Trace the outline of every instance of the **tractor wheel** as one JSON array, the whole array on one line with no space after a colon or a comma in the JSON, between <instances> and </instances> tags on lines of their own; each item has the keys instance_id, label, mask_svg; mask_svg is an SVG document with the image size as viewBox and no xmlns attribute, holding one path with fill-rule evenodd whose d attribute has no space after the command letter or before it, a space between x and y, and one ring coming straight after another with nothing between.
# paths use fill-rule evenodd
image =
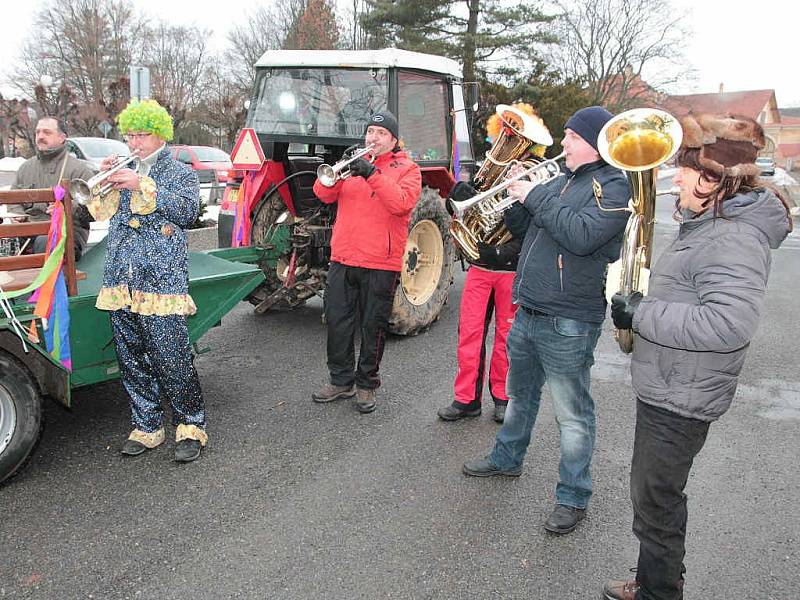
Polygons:
<instances>
[{"instance_id":1,"label":"tractor wheel","mask_svg":"<svg viewBox=\"0 0 800 600\"><path fill-rule=\"evenodd\" d=\"M434 189L425 187L412 213L409 225L409 232L400 279L396 292L388 330L399 335L414 335L430 325L436 320L447 299L453 275L454 248L449 230L450 218L445 208L443 200Z\"/></svg>"},{"instance_id":2,"label":"tractor wheel","mask_svg":"<svg viewBox=\"0 0 800 600\"><path fill-rule=\"evenodd\" d=\"M251 232L251 245L264 247L266 243L284 244L288 238L289 228L284 225L276 225L276 220L287 209L278 193L272 193L264 198L257 206L253 214ZM280 261L277 265L270 261L264 260L258 264L265 276L265 281L248 296L247 300L257 307L264 299L283 286L283 282L278 276L278 268L287 266ZM289 310L303 305L306 301L294 298L290 302L286 299L280 299L271 308L275 310Z\"/></svg>"},{"instance_id":3,"label":"tractor wheel","mask_svg":"<svg viewBox=\"0 0 800 600\"><path fill-rule=\"evenodd\" d=\"M9 478L21 469L30 457L40 438L42 429L42 415L41 398L36 384L27 371L17 360L0 351L0 482Z\"/></svg>"}]
</instances>

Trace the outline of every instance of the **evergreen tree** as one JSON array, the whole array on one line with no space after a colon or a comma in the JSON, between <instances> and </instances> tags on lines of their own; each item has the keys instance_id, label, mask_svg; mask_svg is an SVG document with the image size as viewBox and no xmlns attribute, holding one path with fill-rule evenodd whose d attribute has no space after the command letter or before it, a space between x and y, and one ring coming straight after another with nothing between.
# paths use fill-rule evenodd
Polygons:
<instances>
[{"instance_id":1,"label":"evergreen tree","mask_svg":"<svg viewBox=\"0 0 800 600\"><path fill-rule=\"evenodd\" d=\"M538 0L522 0L517 6L509 6L499 0L366 0L371 10L361 15L362 26L369 36L371 47L393 47L445 56L455 59L463 65L464 81L474 81L491 74L507 72L519 63L519 59L530 55L531 49L544 43L551 43L555 39L542 27L554 19L542 11ZM496 65L501 63L505 66L501 70Z\"/></svg>"}]
</instances>

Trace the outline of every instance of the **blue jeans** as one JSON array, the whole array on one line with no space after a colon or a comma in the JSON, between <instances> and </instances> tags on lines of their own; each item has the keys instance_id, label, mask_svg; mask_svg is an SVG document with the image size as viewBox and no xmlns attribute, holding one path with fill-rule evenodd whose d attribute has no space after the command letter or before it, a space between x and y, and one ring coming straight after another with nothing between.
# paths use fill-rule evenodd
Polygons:
<instances>
[{"instance_id":1,"label":"blue jeans","mask_svg":"<svg viewBox=\"0 0 800 600\"><path fill-rule=\"evenodd\" d=\"M507 469L520 466L524 460L540 405L542 387L547 382L553 399L555 416L560 429L560 449L559 482L556 488L556 503L585 509L592 494L591 462L596 430L594 403L590 393L590 369L594 362L593 353L601 331L601 324L545 315L535 315L521 308L516 314L507 342L507 350L510 366L507 381L507 393L510 400L503 425L496 437L496 444L490 456L491 462L498 467Z\"/></svg>"}]
</instances>

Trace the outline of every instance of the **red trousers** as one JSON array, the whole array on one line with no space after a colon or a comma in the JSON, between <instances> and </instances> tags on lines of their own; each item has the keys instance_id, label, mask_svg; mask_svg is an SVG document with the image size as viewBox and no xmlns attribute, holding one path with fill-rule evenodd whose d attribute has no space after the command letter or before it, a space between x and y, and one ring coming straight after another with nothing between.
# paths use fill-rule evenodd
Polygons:
<instances>
[{"instance_id":1,"label":"red trousers","mask_svg":"<svg viewBox=\"0 0 800 600\"><path fill-rule=\"evenodd\" d=\"M489 374L489 390L494 400L507 401L506 388L508 365L506 341L517 306L512 303L512 287L515 273L487 270L473 265L468 269L460 303L459 336L457 353L458 367L454 385L455 400L464 404L482 400L486 359L486 340L493 313L495 318L494 344L491 356Z\"/></svg>"}]
</instances>

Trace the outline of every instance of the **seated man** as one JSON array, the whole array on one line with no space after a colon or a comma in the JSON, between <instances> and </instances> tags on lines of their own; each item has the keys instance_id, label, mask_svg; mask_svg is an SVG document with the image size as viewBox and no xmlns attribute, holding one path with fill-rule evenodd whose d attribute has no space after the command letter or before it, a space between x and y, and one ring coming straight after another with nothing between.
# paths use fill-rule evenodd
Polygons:
<instances>
[{"instance_id":1,"label":"seated man","mask_svg":"<svg viewBox=\"0 0 800 600\"><path fill-rule=\"evenodd\" d=\"M66 144L67 133L64 124L53 117L46 117L39 119L36 128L36 155L23 163L16 174L11 189L29 189L52 188L61 180L78 178L88 180L96 173L90 164L76 158L69 153ZM75 203L73 207L73 235L76 261L80 258L88 240L90 224L93 219L85 207ZM17 220L43 221L49 219L46 204L28 204L22 206L24 213L18 211L18 206L14 212ZM43 235L35 237L32 243L32 251L36 253L45 253L47 237Z\"/></svg>"}]
</instances>

